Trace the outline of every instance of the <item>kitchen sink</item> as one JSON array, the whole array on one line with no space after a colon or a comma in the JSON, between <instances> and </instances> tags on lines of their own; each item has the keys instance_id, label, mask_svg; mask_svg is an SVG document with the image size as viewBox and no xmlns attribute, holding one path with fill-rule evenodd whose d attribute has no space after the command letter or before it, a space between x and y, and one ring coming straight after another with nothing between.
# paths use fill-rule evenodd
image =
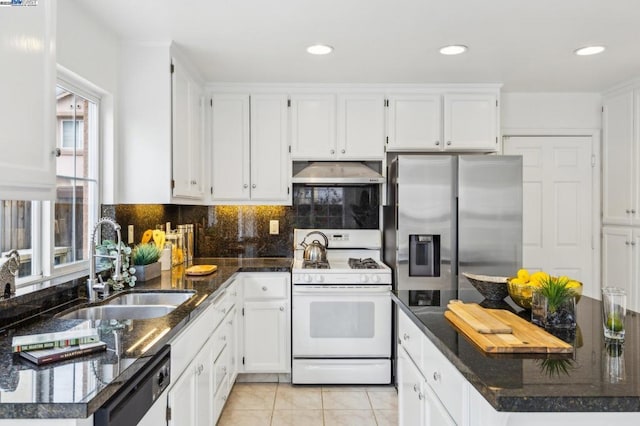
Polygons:
<instances>
[{"instance_id":1,"label":"kitchen sink","mask_svg":"<svg viewBox=\"0 0 640 426\"><path fill-rule=\"evenodd\" d=\"M116 305L108 304L106 305L86 307L75 310L58 317L62 319L76 319L99 320L114 319L112 320L135 319L147 319L161 317L167 315L178 307L174 305Z\"/></svg>"},{"instance_id":2,"label":"kitchen sink","mask_svg":"<svg viewBox=\"0 0 640 426\"><path fill-rule=\"evenodd\" d=\"M195 293L194 291L189 291L187 292L135 292L118 295L107 302L107 305L111 306L116 305L127 305L131 306L142 305L167 305L178 306L190 299Z\"/></svg>"}]
</instances>

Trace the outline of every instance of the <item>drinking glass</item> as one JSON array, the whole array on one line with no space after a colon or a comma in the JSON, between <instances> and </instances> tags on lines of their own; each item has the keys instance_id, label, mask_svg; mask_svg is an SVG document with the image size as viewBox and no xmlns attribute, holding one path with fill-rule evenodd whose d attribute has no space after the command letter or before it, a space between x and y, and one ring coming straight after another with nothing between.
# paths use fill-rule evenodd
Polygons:
<instances>
[{"instance_id":1,"label":"drinking glass","mask_svg":"<svg viewBox=\"0 0 640 426\"><path fill-rule=\"evenodd\" d=\"M602 289L602 304L604 335L606 339L619 340L624 340L625 334L625 326L624 322L626 314L626 294L624 289L613 287L606 287Z\"/></svg>"}]
</instances>

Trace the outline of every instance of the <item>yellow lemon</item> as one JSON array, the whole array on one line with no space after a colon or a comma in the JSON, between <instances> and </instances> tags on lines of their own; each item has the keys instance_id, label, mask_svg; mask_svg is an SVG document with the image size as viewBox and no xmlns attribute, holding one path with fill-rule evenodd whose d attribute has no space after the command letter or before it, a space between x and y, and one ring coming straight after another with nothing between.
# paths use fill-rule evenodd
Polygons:
<instances>
[{"instance_id":1,"label":"yellow lemon","mask_svg":"<svg viewBox=\"0 0 640 426\"><path fill-rule=\"evenodd\" d=\"M525 282L528 282L530 278L530 275L528 270L526 269L519 269L517 273L517 277Z\"/></svg>"},{"instance_id":2,"label":"yellow lemon","mask_svg":"<svg viewBox=\"0 0 640 426\"><path fill-rule=\"evenodd\" d=\"M567 284L566 285L567 288L577 288L581 286L581 284L577 281L573 280L569 280Z\"/></svg>"},{"instance_id":3,"label":"yellow lemon","mask_svg":"<svg viewBox=\"0 0 640 426\"><path fill-rule=\"evenodd\" d=\"M519 278L515 278L511 279L511 282L515 284L521 285L526 284L526 281L518 277Z\"/></svg>"},{"instance_id":4,"label":"yellow lemon","mask_svg":"<svg viewBox=\"0 0 640 426\"><path fill-rule=\"evenodd\" d=\"M533 280L540 281L544 281L549 279L550 277L551 276L547 273L543 271L538 271L531 275L531 279Z\"/></svg>"}]
</instances>

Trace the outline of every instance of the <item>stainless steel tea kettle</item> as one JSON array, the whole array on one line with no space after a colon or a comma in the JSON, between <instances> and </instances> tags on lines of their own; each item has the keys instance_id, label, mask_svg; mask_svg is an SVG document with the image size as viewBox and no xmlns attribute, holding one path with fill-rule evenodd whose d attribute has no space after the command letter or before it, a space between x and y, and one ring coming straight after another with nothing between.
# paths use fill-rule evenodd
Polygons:
<instances>
[{"instance_id":1,"label":"stainless steel tea kettle","mask_svg":"<svg viewBox=\"0 0 640 426\"><path fill-rule=\"evenodd\" d=\"M304 249L303 259L306 261L315 262L327 262L326 251L328 245L328 240L327 236L323 233L319 231L312 231L305 236L300 244ZM309 244L305 243L306 238L313 234L317 234L321 235L324 239L324 246L318 240L314 240Z\"/></svg>"}]
</instances>

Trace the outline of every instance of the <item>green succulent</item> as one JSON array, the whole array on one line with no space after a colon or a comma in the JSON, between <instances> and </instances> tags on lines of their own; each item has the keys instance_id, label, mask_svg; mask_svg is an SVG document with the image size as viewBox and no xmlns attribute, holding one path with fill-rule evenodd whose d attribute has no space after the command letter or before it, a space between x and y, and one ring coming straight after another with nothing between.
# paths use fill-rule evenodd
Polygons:
<instances>
[{"instance_id":1,"label":"green succulent","mask_svg":"<svg viewBox=\"0 0 640 426\"><path fill-rule=\"evenodd\" d=\"M563 375L570 375L570 371L575 368L575 362L571 359L546 359L542 360L537 360L541 370L550 377L560 377Z\"/></svg>"},{"instance_id":2,"label":"green succulent","mask_svg":"<svg viewBox=\"0 0 640 426\"><path fill-rule=\"evenodd\" d=\"M140 244L135 246L132 255L133 265L147 265L152 263L157 262L160 257L161 253L160 249L154 244L147 243L149 244Z\"/></svg>"}]
</instances>

